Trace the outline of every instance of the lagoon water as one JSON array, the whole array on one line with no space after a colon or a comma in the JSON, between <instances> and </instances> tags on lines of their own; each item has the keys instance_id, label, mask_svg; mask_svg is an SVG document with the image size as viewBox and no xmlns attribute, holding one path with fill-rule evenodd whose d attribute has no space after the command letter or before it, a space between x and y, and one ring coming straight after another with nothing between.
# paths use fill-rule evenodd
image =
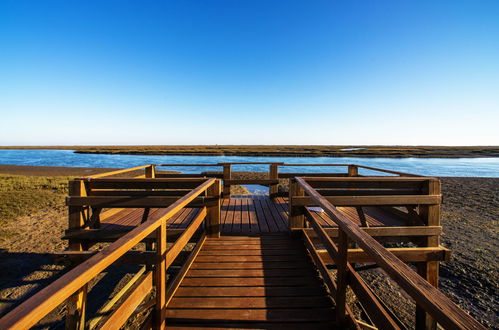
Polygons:
<instances>
[{"instance_id":1,"label":"lagoon water","mask_svg":"<svg viewBox=\"0 0 499 330\"><path fill-rule=\"evenodd\" d=\"M48 166L85 167L124 168L148 164L211 164L221 162L284 162L290 164L346 164L351 163L429 176L489 177L499 177L499 158L380 158L336 157L260 157L238 156L195 156L147 155L119 155L97 154L81 154L75 153L71 150L21 150L0 150L0 164L19 165ZM325 167L290 167L279 168L280 172L330 172L345 171L345 168ZM181 166L167 169L188 173L197 173L207 170L221 170L221 168L213 167L184 167ZM234 165L234 171L267 171L269 166L261 165ZM360 174L368 174L372 172L365 170L359 170Z\"/></svg>"}]
</instances>

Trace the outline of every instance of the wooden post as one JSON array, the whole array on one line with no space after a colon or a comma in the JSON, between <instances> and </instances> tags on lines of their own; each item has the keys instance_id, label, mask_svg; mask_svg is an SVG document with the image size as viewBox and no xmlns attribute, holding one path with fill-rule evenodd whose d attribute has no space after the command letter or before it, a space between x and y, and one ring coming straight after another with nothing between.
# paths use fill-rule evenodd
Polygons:
<instances>
[{"instance_id":1,"label":"wooden post","mask_svg":"<svg viewBox=\"0 0 499 330\"><path fill-rule=\"evenodd\" d=\"M161 226L156 231L157 238L156 241L156 258L155 273L156 303L153 318L154 329L165 329L166 303L166 264L167 242L166 220L163 220Z\"/></svg>"},{"instance_id":2,"label":"wooden post","mask_svg":"<svg viewBox=\"0 0 499 330\"><path fill-rule=\"evenodd\" d=\"M358 176L358 166L354 165L348 165L348 176L350 177L354 177Z\"/></svg>"},{"instance_id":3,"label":"wooden post","mask_svg":"<svg viewBox=\"0 0 499 330\"><path fill-rule=\"evenodd\" d=\"M278 165L276 164L271 164L269 168L269 179L272 180L278 180ZM276 184L270 184L269 189L269 197L271 198L276 197L276 196L278 192L278 183L274 183Z\"/></svg>"},{"instance_id":4,"label":"wooden post","mask_svg":"<svg viewBox=\"0 0 499 330\"><path fill-rule=\"evenodd\" d=\"M231 180L231 166L230 164L227 164L223 165L223 181L224 179L223 188L223 196L229 198L230 198L230 192L231 188L230 184L226 184L227 180Z\"/></svg>"},{"instance_id":5,"label":"wooden post","mask_svg":"<svg viewBox=\"0 0 499 330\"><path fill-rule=\"evenodd\" d=\"M438 288L439 276L439 261L431 261L429 262L420 262L416 264L417 272L421 276L434 286ZM441 204L434 205L420 206L419 209L420 216L427 226L440 226L440 220ZM437 323L422 307L417 305L416 308L416 329L431 329L433 330L437 328ZM423 192L430 195L437 195L441 193L441 185L439 180L429 180ZM430 236L422 242L423 247L438 247L440 243L438 234L434 236Z\"/></svg>"},{"instance_id":6,"label":"wooden post","mask_svg":"<svg viewBox=\"0 0 499 330\"><path fill-rule=\"evenodd\" d=\"M66 329L85 329L85 315L87 292L87 284L77 291L70 297L66 300ZM73 206L68 206L68 229L81 229L85 224L86 217L88 217L88 211L85 207ZM81 197L87 196L85 185L83 180L73 180L69 182L69 195ZM75 242L69 239L69 250L74 251L84 251L84 246L79 242Z\"/></svg>"},{"instance_id":7,"label":"wooden post","mask_svg":"<svg viewBox=\"0 0 499 330\"><path fill-rule=\"evenodd\" d=\"M289 190L289 197L288 201L289 209L289 220L288 222L289 230L295 229L299 229L304 228L304 215L301 207L293 206L293 197L300 196L305 196L304 191L294 179L290 179Z\"/></svg>"},{"instance_id":8,"label":"wooden post","mask_svg":"<svg viewBox=\"0 0 499 330\"><path fill-rule=\"evenodd\" d=\"M151 165L147 167L145 169L145 178L155 178L155 165ZM147 221L150 212L150 208L146 208L145 207L141 223ZM154 249L153 242L145 242L145 247L147 251L151 251ZM154 190L152 189L147 189L150 190Z\"/></svg>"},{"instance_id":9,"label":"wooden post","mask_svg":"<svg viewBox=\"0 0 499 330\"><path fill-rule=\"evenodd\" d=\"M220 238L221 209L221 193L222 189L221 184L221 180L217 179L214 184L207 189L208 193L208 196L217 198L217 200L209 203L211 204L207 208L206 226L207 232L207 236L211 238Z\"/></svg>"},{"instance_id":10,"label":"wooden post","mask_svg":"<svg viewBox=\"0 0 499 330\"><path fill-rule=\"evenodd\" d=\"M147 167L145 169L145 178L155 178L155 165L151 165Z\"/></svg>"},{"instance_id":11,"label":"wooden post","mask_svg":"<svg viewBox=\"0 0 499 330\"><path fill-rule=\"evenodd\" d=\"M348 242L348 238L343 230L339 230L338 235L338 253L337 276L337 290L335 302L336 304L336 311L337 319L340 324L344 324L346 320L346 300L347 278L347 264Z\"/></svg>"}]
</instances>

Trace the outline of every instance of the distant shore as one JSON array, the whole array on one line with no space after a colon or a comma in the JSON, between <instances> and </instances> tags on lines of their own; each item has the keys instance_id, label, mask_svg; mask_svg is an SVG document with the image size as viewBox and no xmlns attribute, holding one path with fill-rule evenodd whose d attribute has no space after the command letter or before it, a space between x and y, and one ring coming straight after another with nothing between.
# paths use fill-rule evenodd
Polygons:
<instances>
[{"instance_id":1,"label":"distant shore","mask_svg":"<svg viewBox=\"0 0 499 330\"><path fill-rule=\"evenodd\" d=\"M232 156L277 157L354 157L373 158L377 157L390 158L466 158L499 157L499 146L368 146L364 145L354 146L324 146L312 145L308 146L286 145L196 145L182 146L178 145L170 146L145 146L0 146L0 149L31 149L72 150L76 153L89 154L115 154L138 155L171 155L194 156Z\"/></svg>"}]
</instances>

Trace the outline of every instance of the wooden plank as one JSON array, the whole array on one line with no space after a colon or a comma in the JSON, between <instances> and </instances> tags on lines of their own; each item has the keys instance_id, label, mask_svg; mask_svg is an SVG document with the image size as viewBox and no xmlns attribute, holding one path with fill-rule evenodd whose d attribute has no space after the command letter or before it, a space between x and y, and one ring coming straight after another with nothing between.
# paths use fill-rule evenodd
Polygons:
<instances>
[{"instance_id":1,"label":"wooden plank","mask_svg":"<svg viewBox=\"0 0 499 330\"><path fill-rule=\"evenodd\" d=\"M451 251L443 247L421 248L415 248L386 248L390 253L394 254L397 258L406 263L411 262L442 261L450 261ZM370 255L361 249L348 249L348 262L355 263L372 262L375 260ZM332 265L334 263L332 259L328 257L327 251L323 250L319 250L318 252L325 262Z\"/></svg>"},{"instance_id":2,"label":"wooden plank","mask_svg":"<svg viewBox=\"0 0 499 330\"><path fill-rule=\"evenodd\" d=\"M262 244L242 244L237 246L238 249L251 250L279 250L283 249L296 248L297 246L296 244L290 243L286 245ZM214 251L217 250L225 250L233 253L234 247L225 245L212 245L214 246L210 246L210 250Z\"/></svg>"},{"instance_id":3,"label":"wooden plank","mask_svg":"<svg viewBox=\"0 0 499 330\"><path fill-rule=\"evenodd\" d=\"M266 322L262 323L249 322L223 322L225 323L210 322L209 325L202 323L195 323L171 325L166 329L173 330L184 330L187 328L192 329L215 330L229 329L250 330L258 329L275 330L280 330L284 329L289 330L303 330L303 323L297 322L288 322L270 323ZM331 321L316 321L318 322L308 321L306 329L309 330L330 330L336 328L336 323Z\"/></svg>"},{"instance_id":4,"label":"wooden plank","mask_svg":"<svg viewBox=\"0 0 499 330\"><path fill-rule=\"evenodd\" d=\"M215 255L212 256L208 255L201 255L197 257L196 262L242 262L255 261L264 262L279 261L297 261L305 259L305 254L293 254L291 255L280 255L274 256L270 255L245 256L231 255L223 255L225 256Z\"/></svg>"},{"instance_id":5,"label":"wooden plank","mask_svg":"<svg viewBox=\"0 0 499 330\"><path fill-rule=\"evenodd\" d=\"M261 232L267 233L270 232L270 228L266 220L265 214L264 213L258 196L253 196L252 200L254 205L258 221L259 227Z\"/></svg>"},{"instance_id":6,"label":"wooden plank","mask_svg":"<svg viewBox=\"0 0 499 330\"><path fill-rule=\"evenodd\" d=\"M268 287L258 286L252 287L246 286L248 287L180 287L174 297L250 297L248 296L257 297L277 297L310 296L323 296L327 294L325 290L321 287Z\"/></svg>"},{"instance_id":7,"label":"wooden plank","mask_svg":"<svg viewBox=\"0 0 499 330\"><path fill-rule=\"evenodd\" d=\"M176 197L160 197L152 196L132 198L128 198L124 196L117 197L109 196L76 197L67 197L66 202L67 206L90 206L104 208L134 208L157 207L165 208L175 203L180 198ZM213 198L197 197L190 203L195 204L200 204L214 200Z\"/></svg>"},{"instance_id":8,"label":"wooden plank","mask_svg":"<svg viewBox=\"0 0 499 330\"><path fill-rule=\"evenodd\" d=\"M380 237L403 236L426 236L441 235L442 231L442 226L405 226L403 227L376 227L362 228L362 230L368 234L373 237ZM334 238L338 238L338 228L326 228L325 231L329 237ZM311 238L317 238L317 235L313 229L304 229Z\"/></svg>"},{"instance_id":9,"label":"wooden plank","mask_svg":"<svg viewBox=\"0 0 499 330\"><path fill-rule=\"evenodd\" d=\"M244 233L249 233L250 231L250 225L249 210L249 206L248 202L249 198L241 198L241 231Z\"/></svg>"},{"instance_id":10,"label":"wooden plank","mask_svg":"<svg viewBox=\"0 0 499 330\"><path fill-rule=\"evenodd\" d=\"M167 322L183 323L202 322L222 320L226 322L235 321L270 322L304 322L331 321L335 318L332 308L327 308L321 309L317 308L315 309L262 309L169 309L167 312Z\"/></svg>"},{"instance_id":11,"label":"wooden plank","mask_svg":"<svg viewBox=\"0 0 499 330\"><path fill-rule=\"evenodd\" d=\"M335 310L337 318L341 325L346 323L346 294L347 284L348 264L347 260L348 250L348 238L346 234L340 229L338 238L337 255L335 259L337 267L337 277L336 281L337 291L335 297L335 304L336 302Z\"/></svg>"},{"instance_id":12,"label":"wooden plank","mask_svg":"<svg viewBox=\"0 0 499 330\"><path fill-rule=\"evenodd\" d=\"M354 292L357 298L361 303L364 309L370 318L378 328L387 329L400 329L400 328L369 288L357 272L354 271L353 267L349 264L348 282Z\"/></svg>"},{"instance_id":13,"label":"wooden plank","mask_svg":"<svg viewBox=\"0 0 499 330\"><path fill-rule=\"evenodd\" d=\"M120 290L117 294L116 294L109 300L105 303L103 307L99 309L99 310L94 317L87 321L88 327L90 329L94 329L97 325L104 317L106 315L111 311L116 303L129 293L130 288L134 287L139 280L143 280L143 276L146 271L146 267L143 266ZM151 288L152 286L152 278L151 280Z\"/></svg>"},{"instance_id":14,"label":"wooden plank","mask_svg":"<svg viewBox=\"0 0 499 330\"><path fill-rule=\"evenodd\" d=\"M302 255L304 252L294 250L286 249L267 249L261 250L263 249L242 250L226 249L225 251L221 250L201 251L199 255L208 256L216 256L225 255L242 256L240 255L249 256L263 256L261 255L270 256L274 256L297 255Z\"/></svg>"},{"instance_id":15,"label":"wooden plank","mask_svg":"<svg viewBox=\"0 0 499 330\"><path fill-rule=\"evenodd\" d=\"M203 277L199 278L195 277L185 277L181 284L182 287L211 287L215 286L219 287L236 286L254 286L277 287L302 286L317 286L321 284L318 277L244 277L237 278L233 277L223 277L219 278L211 277ZM199 265L195 263L194 265Z\"/></svg>"},{"instance_id":16,"label":"wooden plank","mask_svg":"<svg viewBox=\"0 0 499 330\"><path fill-rule=\"evenodd\" d=\"M184 297L174 298L170 303L169 308L185 308L189 309L196 308L222 308L227 309L240 308L244 309L267 308L326 308L332 306L331 300L327 297L322 297L239 297L209 297L211 298Z\"/></svg>"},{"instance_id":17,"label":"wooden plank","mask_svg":"<svg viewBox=\"0 0 499 330\"><path fill-rule=\"evenodd\" d=\"M248 205L248 209L250 225L250 232L255 233L259 233L260 231L259 221L258 220L254 202L254 200L252 197L247 199Z\"/></svg>"},{"instance_id":18,"label":"wooden plank","mask_svg":"<svg viewBox=\"0 0 499 330\"><path fill-rule=\"evenodd\" d=\"M283 271L280 269L225 269L219 270L193 269L185 276L190 277L286 277L309 276L316 276L317 274L316 270L306 269L294 269L291 271ZM195 262L201 262L199 255ZM284 259L281 261L295 261L295 259L288 260ZM284 258L281 256L277 256L277 258ZM268 261L276 261L272 259Z\"/></svg>"},{"instance_id":19,"label":"wooden plank","mask_svg":"<svg viewBox=\"0 0 499 330\"><path fill-rule=\"evenodd\" d=\"M197 263L197 262L192 265L192 269L290 269L307 268L311 266L307 263L303 262L246 262L236 262L214 263L210 263L206 262L202 263Z\"/></svg>"},{"instance_id":20,"label":"wooden plank","mask_svg":"<svg viewBox=\"0 0 499 330\"><path fill-rule=\"evenodd\" d=\"M325 198L328 202L336 206L357 206L380 205L393 205L397 206L414 205L437 205L441 203L441 195L394 195L390 196L329 196ZM292 200L293 205L298 206L318 206L318 203L312 197L293 197Z\"/></svg>"},{"instance_id":21,"label":"wooden plank","mask_svg":"<svg viewBox=\"0 0 499 330\"><path fill-rule=\"evenodd\" d=\"M150 271L144 275L142 279L138 281L126 296L125 300L120 304L117 308L99 327L99 329L113 329L120 328L128 319L132 315L135 310L149 293L152 288L153 276L152 271Z\"/></svg>"},{"instance_id":22,"label":"wooden plank","mask_svg":"<svg viewBox=\"0 0 499 330\"><path fill-rule=\"evenodd\" d=\"M237 233L240 233L242 229L242 202L241 198L233 198L234 200L234 214L231 233L232 232Z\"/></svg>"},{"instance_id":23,"label":"wooden plank","mask_svg":"<svg viewBox=\"0 0 499 330\"><path fill-rule=\"evenodd\" d=\"M107 172L89 176L84 177L88 179L90 178L97 179L95 178L100 178L108 176L120 174L124 173L138 170L146 168L152 166L150 165L141 165L143 166L138 166L136 167L123 169Z\"/></svg>"},{"instance_id":24,"label":"wooden plank","mask_svg":"<svg viewBox=\"0 0 499 330\"><path fill-rule=\"evenodd\" d=\"M228 232L228 231L231 227L228 222L229 218L230 198L223 198L222 200L221 213L221 232L224 233Z\"/></svg>"},{"instance_id":25,"label":"wooden plank","mask_svg":"<svg viewBox=\"0 0 499 330\"><path fill-rule=\"evenodd\" d=\"M162 329L165 327L166 297L166 287L167 241L166 220L162 220L161 225L156 230L156 261L154 273L154 286L156 291L155 302L155 308L153 312L153 323L155 328Z\"/></svg>"},{"instance_id":26,"label":"wooden plank","mask_svg":"<svg viewBox=\"0 0 499 330\"><path fill-rule=\"evenodd\" d=\"M155 191L147 190L120 190L102 189L100 190L92 190L89 192L89 196L173 196L180 197L188 193L191 189L162 190L153 190Z\"/></svg>"},{"instance_id":27,"label":"wooden plank","mask_svg":"<svg viewBox=\"0 0 499 330\"><path fill-rule=\"evenodd\" d=\"M267 223L270 232L279 232L280 230L276 221L273 217L269 208L269 206L266 201L269 199L265 196L258 196L258 202L259 202L262 209L264 218Z\"/></svg>"},{"instance_id":28,"label":"wooden plank","mask_svg":"<svg viewBox=\"0 0 499 330\"><path fill-rule=\"evenodd\" d=\"M278 184L279 182L278 180L260 179L231 179L233 180L228 180L227 179L226 184L233 185L250 185L254 184L263 185Z\"/></svg>"},{"instance_id":29,"label":"wooden plank","mask_svg":"<svg viewBox=\"0 0 499 330\"><path fill-rule=\"evenodd\" d=\"M264 198L265 203L266 203L272 217L277 226L278 230L278 231L282 231L284 232L288 230L287 224L286 220L282 218L278 211L276 206L273 201L269 198Z\"/></svg>"},{"instance_id":30,"label":"wooden plank","mask_svg":"<svg viewBox=\"0 0 499 330\"><path fill-rule=\"evenodd\" d=\"M113 179L87 179L86 181L91 189L135 189L133 190L142 189L194 189L208 179L202 178L145 178L141 179L135 178L130 179L120 178Z\"/></svg>"}]
</instances>

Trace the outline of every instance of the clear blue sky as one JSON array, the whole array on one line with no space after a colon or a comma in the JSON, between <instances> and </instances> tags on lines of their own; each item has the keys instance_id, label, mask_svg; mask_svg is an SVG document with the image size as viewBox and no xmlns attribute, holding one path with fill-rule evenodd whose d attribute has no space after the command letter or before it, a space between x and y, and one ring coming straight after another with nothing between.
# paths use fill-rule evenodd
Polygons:
<instances>
[{"instance_id":1,"label":"clear blue sky","mask_svg":"<svg viewBox=\"0 0 499 330\"><path fill-rule=\"evenodd\" d=\"M44 1L0 0L0 145L139 144L386 144L499 145L499 1L346 1L271 1L267 0L189 1Z\"/></svg>"}]
</instances>

